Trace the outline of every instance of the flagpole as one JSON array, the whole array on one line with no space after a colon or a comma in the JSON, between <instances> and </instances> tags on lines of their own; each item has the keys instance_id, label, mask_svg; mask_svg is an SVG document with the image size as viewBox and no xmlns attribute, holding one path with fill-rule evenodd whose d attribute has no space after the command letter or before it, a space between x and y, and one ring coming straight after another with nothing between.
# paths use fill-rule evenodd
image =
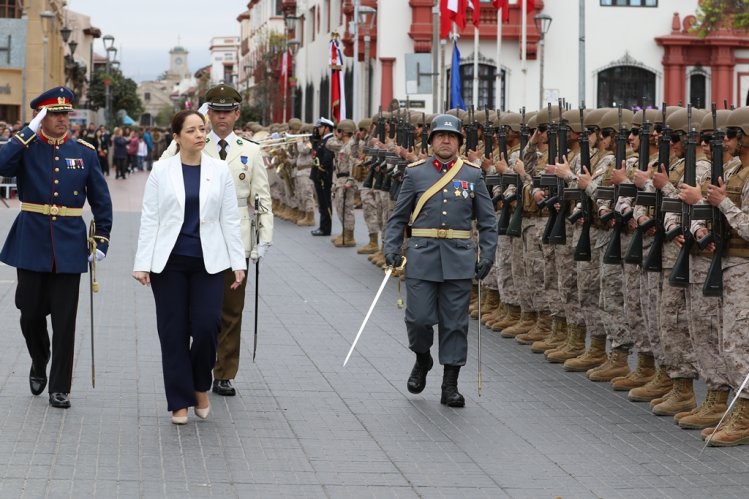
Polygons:
<instances>
[{"instance_id":1,"label":"flagpole","mask_svg":"<svg viewBox=\"0 0 749 499\"><path fill-rule=\"evenodd\" d=\"M523 90L522 95L522 103L524 106L527 102L527 97L526 93L527 87L527 0L521 0L521 64L523 80L522 86Z\"/></svg>"},{"instance_id":2,"label":"flagpole","mask_svg":"<svg viewBox=\"0 0 749 499\"><path fill-rule=\"evenodd\" d=\"M359 16L360 0L354 0L354 6L353 21L354 27L353 32L354 40L353 53L353 89L351 99L352 118L354 122L358 123L360 114L357 105L358 100L357 95L359 91L359 68L358 59L359 37Z\"/></svg>"},{"instance_id":3,"label":"flagpole","mask_svg":"<svg viewBox=\"0 0 749 499\"><path fill-rule=\"evenodd\" d=\"M500 64L502 40L502 15L500 15L500 10L497 10L497 31L496 54L495 59L496 63L495 78L495 103L494 108L504 110L501 105L501 64Z\"/></svg>"},{"instance_id":4,"label":"flagpole","mask_svg":"<svg viewBox=\"0 0 749 499\"><path fill-rule=\"evenodd\" d=\"M441 75L441 71L439 67L440 24L439 0L435 0L432 13L433 28L432 33L433 38L432 43L432 107L435 114L440 112L439 107L440 98L439 87L439 79Z\"/></svg>"},{"instance_id":5,"label":"flagpole","mask_svg":"<svg viewBox=\"0 0 749 499\"><path fill-rule=\"evenodd\" d=\"M478 57L479 49L479 31L478 27L474 26L474 47L473 70L473 82L472 93L473 97L472 100L474 108L478 109L479 105L479 91L478 93L479 85ZM478 0L475 0L474 8L478 8Z\"/></svg>"}]
</instances>

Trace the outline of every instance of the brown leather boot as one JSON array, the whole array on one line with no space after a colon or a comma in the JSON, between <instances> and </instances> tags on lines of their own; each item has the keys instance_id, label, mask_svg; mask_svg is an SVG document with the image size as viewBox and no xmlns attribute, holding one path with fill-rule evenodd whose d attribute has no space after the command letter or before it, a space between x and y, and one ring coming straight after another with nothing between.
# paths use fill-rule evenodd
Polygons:
<instances>
[{"instance_id":1,"label":"brown leather boot","mask_svg":"<svg viewBox=\"0 0 749 499\"><path fill-rule=\"evenodd\" d=\"M577 372L583 372L601 365L607 360L606 351L606 336L595 335L597 336L591 336L590 344L587 350L578 356L565 361L563 366L566 371Z\"/></svg>"},{"instance_id":2,"label":"brown leather boot","mask_svg":"<svg viewBox=\"0 0 749 499\"><path fill-rule=\"evenodd\" d=\"M315 225L315 221L314 212L305 212L304 217L298 220L297 219L296 225L301 226L313 226Z\"/></svg>"},{"instance_id":3,"label":"brown leather boot","mask_svg":"<svg viewBox=\"0 0 749 499\"><path fill-rule=\"evenodd\" d=\"M532 328L526 333L520 334L515 337L515 340L519 343L528 345L543 340L548 337L551 332L552 322L552 316L547 312L539 312L536 322Z\"/></svg>"},{"instance_id":4,"label":"brown leather boot","mask_svg":"<svg viewBox=\"0 0 749 499\"><path fill-rule=\"evenodd\" d=\"M596 382L609 382L615 377L629 375L629 367L628 363L629 349L625 347L618 347L611 351L606 362L599 366L598 368L592 369L585 374L589 380Z\"/></svg>"},{"instance_id":5,"label":"brown leather boot","mask_svg":"<svg viewBox=\"0 0 749 499\"><path fill-rule=\"evenodd\" d=\"M673 384L665 368L658 367L652 380L640 387L631 389L628 394L628 400L635 402L648 402L662 397L670 391L673 386Z\"/></svg>"},{"instance_id":6,"label":"brown leather boot","mask_svg":"<svg viewBox=\"0 0 749 499\"><path fill-rule=\"evenodd\" d=\"M531 351L534 353L544 353L551 350L556 349L562 346L566 340L567 336L567 324L564 318L556 317L552 316L551 331L547 337L543 340L534 342L531 346Z\"/></svg>"},{"instance_id":7,"label":"brown leather boot","mask_svg":"<svg viewBox=\"0 0 749 499\"><path fill-rule=\"evenodd\" d=\"M339 247L356 247L356 242L354 239L354 235L353 230L344 229L342 234L336 237L333 241L334 246Z\"/></svg>"},{"instance_id":8,"label":"brown leather boot","mask_svg":"<svg viewBox=\"0 0 749 499\"><path fill-rule=\"evenodd\" d=\"M500 320L495 322L492 327L492 331L499 332L516 324L521 320L521 310L520 306L516 305L508 305L508 313Z\"/></svg>"},{"instance_id":9,"label":"brown leather boot","mask_svg":"<svg viewBox=\"0 0 749 499\"><path fill-rule=\"evenodd\" d=\"M501 333L501 336L507 338L515 338L517 335L526 333L532 329L536 322L537 316L536 312L531 311L521 312L520 321L508 328L504 328Z\"/></svg>"},{"instance_id":10,"label":"brown leather boot","mask_svg":"<svg viewBox=\"0 0 749 499\"><path fill-rule=\"evenodd\" d=\"M749 399L739 398L730 416L730 420L714 434L708 445L718 447L725 447L749 444Z\"/></svg>"},{"instance_id":11,"label":"brown leather boot","mask_svg":"<svg viewBox=\"0 0 749 499\"><path fill-rule=\"evenodd\" d=\"M685 429L701 429L717 425L727 408L727 404L729 391L725 390L708 390L704 402L689 414L679 417L677 422L679 426ZM679 414L673 417L677 418Z\"/></svg>"},{"instance_id":12,"label":"brown leather boot","mask_svg":"<svg viewBox=\"0 0 749 499\"><path fill-rule=\"evenodd\" d=\"M637 368L627 375L614 378L611 381L612 388L616 391L627 391L644 385L655 377L655 363L653 353L644 353L638 352Z\"/></svg>"},{"instance_id":13,"label":"brown leather boot","mask_svg":"<svg viewBox=\"0 0 749 499\"><path fill-rule=\"evenodd\" d=\"M561 348L545 352L545 356L548 361L554 363L561 363L582 354L585 350L585 346L586 330L584 326L569 324L567 326L568 334L566 343Z\"/></svg>"},{"instance_id":14,"label":"brown leather boot","mask_svg":"<svg viewBox=\"0 0 749 499\"><path fill-rule=\"evenodd\" d=\"M507 313L507 306L500 301L495 308L491 313L491 314L487 316L484 323L487 328L490 328L498 321Z\"/></svg>"},{"instance_id":15,"label":"brown leather boot","mask_svg":"<svg viewBox=\"0 0 749 499\"><path fill-rule=\"evenodd\" d=\"M652 409L653 413L660 416L672 416L683 411L689 411L696 407L695 394L693 388L693 378L673 378L673 389L665 400L656 405Z\"/></svg>"},{"instance_id":16,"label":"brown leather boot","mask_svg":"<svg viewBox=\"0 0 749 499\"><path fill-rule=\"evenodd\" d=\"M379 247L378 242L378 233L369 233L369 242L357 249L357 254L371 254L376 253Z\"/></svg>"},{"instance_id":17,"label":"brown leather boot","mask_svg":"<svg viewBox=\"0 0 749 499\"><path fill-rule=\"evenodd\" d=\"M496 309L499 304L499 294L498 290L494 289L487 289L487 299L486 303L482 304L481 313L481 322L486 324L486 320L494 313Z\"/></svg>"}]
</instances>

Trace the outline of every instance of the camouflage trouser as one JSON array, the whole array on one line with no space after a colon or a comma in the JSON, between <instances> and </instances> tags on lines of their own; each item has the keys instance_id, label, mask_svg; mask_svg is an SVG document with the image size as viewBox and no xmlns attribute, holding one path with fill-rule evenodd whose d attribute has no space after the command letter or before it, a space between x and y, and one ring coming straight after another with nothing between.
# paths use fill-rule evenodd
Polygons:
<instances>
[{"instance_id":1,"label":"camouflage trouser","mask_svg":"<svg viewBox=\"0 0 749 499\"><path fill-rule=\"evenodd\" d=\"M533 218L523 220L523 230L522 234L523 246L523 254L524 276L525 286L530 294L531 310L538 312L543 311L548 312L548 306L547 299L544 294L544 274L538 270L543 269L543 256L540 239L537 237L538 233L536 223L539 219Z\"/></svg>"},{"instance_id":2,"label":"camouflage trouser","mask_svg":"<svg viewBox=\"0 0 749 499\"><path fill-rule=\"evenodd\" d=\"M598 235L599 230L591 226L590 230L591 248L591 261L578 261L576 267L578 300L586 329L590 334L601 336L605 334L599 306L601 265L600 266L601 250L594 244ZM582 232L582 227L576 224L573 242L576 246Z\"/></svg>"},{"instance_id":3,"label":"camouflage trouser","mask_svg":"<svg viewBox=\"0 0 749 499\"><path fill-rule=\"evenodd\" d=\"M283 188L282 181L278 175L274 167L267 170L268 179L270 190L271 198L280 201L283 199Z\"/></svg>"},{"instance_id":4,"label":"camouflage trouser","mask_svg":"<svg viewBox=\"0 0 749 499\"><path fill-rule=\"evenodd\" d=\"M379 190L375 190L377 198L377 210L380 217L381 223L381 227L386 227L388 219L392 210L391 200L390 197L389 192Z\"/></svg>"},{"instance_id":5,"label":"camouflage trouser","mask_svg":"<svg viewBox=\"0 0 749 499\"><path fill-rule=\"evenodd\" d=\"M723 332L721 344L726 361L727 373L733 389L737 390L749 371L749 309L747 298L749 291L749 260L738 257L731 257L732 260L742 261L740 264L724 268L723 277L724 290L723 297ZM742 398L749 398L749 386L742 391Z\"/></svg>"},{"instance_id":6,"label":"camouflage trouser","mask_svg":"<svg viewBox=\"0 0 749 499\"><path fill-rule=\"evenodd\" d=\"M574 241L574 228L565 221L566 239L566 244L562 245L554 245L554 261L557 277L557 283L560 302L563 308L563 314L568 324L580 325L584 325L584 320L578 297L578 290L577 275L575 269L573 239Z\"/></svg>"},{"instance_id":7,"label":"camouflage trouser","mask_svg":"<svg viewBox=\"0 0 749 499\"><path fill-rule=\"evenodd\" d=\"M297 199L295 193L292 189L294 182L294 174L290 172L290 176L288 181L281 177L281 182L283 190L283 201L285 205L291 208L297 208L298 206Z\"/></svg>"},{"instance_id":8,"label":"camouflage trouser","mask_svg":"<svg viewBox=\"0 0 749 499\"><path fill-rule=\"evenodd\" d=\"M495 256L495 265L497 270L496 274L498 289L501 301L506 304L515 305L519 305L519 296L514 286L514 282L512 274L511 261L512 254L511 251L511 239L507 236L498 236L498 244Z\"/></svg>"},{"instance_id":9,"label":"camouflage trouser","mask_svg":"<svg viewBox=\"0 0 749 499\"><path fill-rule=\"evenodd\" d=\"M357 186L354 180L349 178L334 179L333 194L333 201L338 218L342 225L343 229L353 231L355 226L354 206L355 202L355 194L357 190Z\"/></svg>"},{"instance_id":10,"label":"camouflage trouser","mask_svg":"<svg viewBox=\"0 0 749 499\"><path fill-rule=\"evenodd\" d=\"M629 340L635 347L638 352L643 353L650 353L650 345L646 330L640 298L640 287L641 269L639 266L625 263L623 266L623 291L624 299L623 310L625 322L628 329L628 334ZM632 238L631 234L622 234L622 253L624 256Z\"/></svg>"},{"instance_id":11,"label":"camouflage trouser","mask_svg":"<svg viewBox=\"0 0 749 499\"><path fill-rule=\"evenodd\" d=\"M647 334L650 347L658 367L666 367L666 362L662 347L658 325L658 312L660 305L661 272L653 272L643 271L640 277L640 293L641 307L643 311L643 318L645 322L645 330ZM643 256L647 255L647 250L645 244L643 246ZM652 243L652 238L650 238L650 243Z\"/></svg>"},{"instance_id":12,"label":"camouflage trouser","mask_svg":"<svg viewBox=\"0 0 749 499\"><path fill-rule=\"evenodd\" d=\"M623 273L623 264L604 264L603 259L607 247L602 247L601 252L600 263L601 267L600 278L601 278L599 303L602 313L602 318L607 338L610 340L612 348L631 345L633 342L628 331L628 325L625 319L624 312ZM613 231L608 231L610 237Z\"/></svg>"},{"instance_id":13,"label":"camouflage trouser","mask_svg":"<svg viewBox=\"0 0 749 499\"><path fill-rule=\"evenodd\" d=\"M379 233L382 229L381 220L378 216L377 211L377 205L376 192L371 188L360 187L360 195L362 203L363 214L365 223L370 234L375 233Z\"/></svg>"},{"instance_id":14,"label":"camouflage trouser","mask_svg":"<svg viewBox=\"0 0 749 499\"><path fill-rule=\"evenodd\" d=\"M316 208L314 196L314 183L309 177L310 169L305 169L303 170L298 170L295 177L295 192L297 200L297 207L304 212L315 212Z\"/></svg>"},{"instance_id":15,"label":"camouflage trouser","mask_svg":"<svg viewBox=\"0 0 749 499\"><path fill-rule=\"evenodd\" d=\"M510 263L512 279L514 286L516 296L522 312L532 312L531 293L526 278L524 260L526 256L524 253L523 237L510 237Z\"/></svg>"},{"instance_id":16,"label":"camouflage trouser","mask_svg":"<svg viewBox=\"0 0 749 499\"><path fill-rule=\"evenodd\" d=\"M543 297L543 306L553 317L565 318L565 313L560 298L557 271L555 261L555 246L541 243L544 230L547 218L543 217L536 220L534 240L540 248L542 261L541 265L535 269L543 268L543 287L541 292Z\"/></svg>"},{"instance_id":17,"label":"camouflage trouser","mask_svg":"<svg viewBox=\"0 0 749 499\"><path fill-rule=\"evenodd\" d=\"M668 284L671 269L664 268L661 277L662 281L661 288L661 297L658 316L659 332L663 349L665 364L671 378L697 378L697 371L695 365L695 358L689 334L689 319L686 308L686 289L674 287Z\"/></svg>"},{"instance_id":18,"label":"camouflage trouser","mask_svg":"<svg viewBox=\"0 0 749 499\"><path fill-rule=\"evenodd\" d=\"M720 351L719 334L721 327L722 301L721 297L705 297L702 292L702 286L705 280L710 263L710 258L703 256L691 256L690 261L690 283L686 296L686 306L689 313L689 331L692 344L692 350L695 354L697 371L706 384L708 389L717 389L724 390L730 387L730 380L727 375L725 359Z\"/></svg>"}]
</instances>

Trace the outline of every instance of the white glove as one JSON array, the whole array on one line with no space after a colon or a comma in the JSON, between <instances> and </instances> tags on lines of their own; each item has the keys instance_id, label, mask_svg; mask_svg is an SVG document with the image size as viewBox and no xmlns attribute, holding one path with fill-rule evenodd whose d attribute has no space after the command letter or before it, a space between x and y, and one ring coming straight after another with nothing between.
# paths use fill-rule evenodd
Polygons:
<instances>
[{"instance_id":1,"label":"white glove","mask_svg":"<svg viewBox=\"0 0 749 499\"><path fill-rule=\"evenodd\" d=\"M250 257L252 261L252 263L256 263L264 257L268 249L272 244L268 242L260 242L254 249L251 253Z\"/></svg>"},{"instance_id":2,"label":"white glove","mask_svg":"<svg viewBox=\"0 0 749 499\"><path fill-rule=\"evenodd\" d=\"M97 247L96 252L96 261L99 262L105 259L106 255L100 250ZM89 254L88 258L88 262L92 262L93 260L93 256Z\"/></svg>"},{"instance_id":3,"label":"white glove","mask_svg":"<svg viewBox=\"0 0 749 499\"><path fill-rule=\"evenodd\" d=\"M199 107L198 112L204 116L208 115L207 114L208 108L208 102L205 102Z\"/></svg>"},{"instance_id":4,"label":"white glove","mask_svg":"<svg viewBox=\"0 0 749 499\"><path fill-rule=\"evenodd\" d=\"M45 107L32 119L28 126L35 133L37 133L41 125L42 120L46 116L47 112L47 108Z\"/></svg>"}]
</instances>

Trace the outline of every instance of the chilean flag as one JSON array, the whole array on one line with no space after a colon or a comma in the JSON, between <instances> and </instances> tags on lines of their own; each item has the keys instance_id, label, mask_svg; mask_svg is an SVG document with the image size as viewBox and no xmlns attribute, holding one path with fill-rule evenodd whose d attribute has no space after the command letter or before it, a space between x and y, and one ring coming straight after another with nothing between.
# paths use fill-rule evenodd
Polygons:
<instances>
[{"instance_id":1,"label":"chilean flag","mask_svg":"<svg viewBox=\"0 0 749 499\"><path fill-rule=\"evenodd\" d=\"M502 10L502 22L505 23L509 22L510 17L509 12L509 0L492 0L492 5L498 10ZM535 0L526 0L526 12L530 13L535 10ZM519 5L523 0L518 0Z\"/></svg>"},{"instance_id":2,"label":"chilean flag","mask_svg":"<svg viewBox=\"0 0 749 499\"><path fill-rule=\"evenodd\" d=\"M468 2L468 0L440 0L440 38L446 38L449 34L452 28L452 23L455 22L459 31L466 27L466 13Z\"/></svg>"},{"instance_id":3,"label":"chilean flag","mask_svg":"<svg viewBox=\"0 0 749 499\"><path fill-rule=\"evenodd\" d=\"M332 116L337 124L341 119L345 119L346 115L346 108L344 87L343 56L338 39L333 37L330 42L329 53L330 55L329 64L331 71L331 104Z\"/></svg>"}]
</instances>

